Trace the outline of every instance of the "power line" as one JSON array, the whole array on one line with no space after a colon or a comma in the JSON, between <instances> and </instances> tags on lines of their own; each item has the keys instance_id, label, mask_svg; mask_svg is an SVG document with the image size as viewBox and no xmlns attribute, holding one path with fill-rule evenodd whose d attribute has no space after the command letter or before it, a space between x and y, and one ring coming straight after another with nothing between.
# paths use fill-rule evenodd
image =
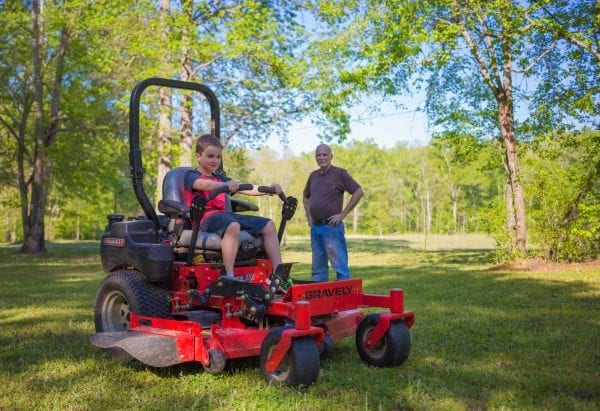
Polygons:
<instances>
[{"instance_id":1,"label":"power line","mask_svg":"<svg viewBox=\"0 0 600 411\"><path fill-rule=\"evenodd\" d=\"M360 117L357 119L350 122L352 123L361 123L365 121L370 120L389 117L408 114L413 114L419 112L419 110L409 110L407 111L397 112L378 115L367 117ZM291 131L296 131L308 129L317 128L317 126L313 125L308 125L310 126L299 127L288 130Z\"/></svg>"}]
</instances>

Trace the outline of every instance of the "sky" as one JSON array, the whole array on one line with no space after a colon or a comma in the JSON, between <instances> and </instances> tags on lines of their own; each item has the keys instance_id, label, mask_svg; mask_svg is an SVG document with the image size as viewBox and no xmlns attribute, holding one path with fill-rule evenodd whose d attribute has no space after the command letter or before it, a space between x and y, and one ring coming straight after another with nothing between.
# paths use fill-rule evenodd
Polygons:
<instances>
[{"instance_id":1,"label":"sky","mask_svg":"<svg viewBox=\"0 0 600 411\"><path fill-rule=\"evenodd\" d=\"M353 118L357 119L351 123L351 133L343 144L353 141L363 141L370 138L381 148L390 148L400 141L413 145L424 145L430 140L430 134L427 124L425 113L416 109L423 106L421 99L417 96L412 98L399 98L393 103L381 103L380 108L381 113L365 113L365 108L361 106L353 110ZM307 120L294 124L290 128L288 134L289 143L287 147L294 155L313 151L321 141L317 136L319 129ZM272 136L267 143L267 147L276 151L281 154L285 151L284 146L277 136ZM398 107L398 102L404 106ZM334 140L333 145L338 143Z\"/></svg>"}]
</instances>

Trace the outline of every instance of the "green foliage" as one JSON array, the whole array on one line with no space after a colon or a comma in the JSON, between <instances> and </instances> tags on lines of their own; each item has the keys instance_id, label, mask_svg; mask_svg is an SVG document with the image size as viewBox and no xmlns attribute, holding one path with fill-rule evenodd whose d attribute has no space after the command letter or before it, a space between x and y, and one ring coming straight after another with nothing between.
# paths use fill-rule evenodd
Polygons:
<instances>
[{"instance_id":1,"label":"green foliage","mask_svg":"<svg viewBox=\"0 0 600 411\"><path fill-rule=\"evenodd\" d=\"M126 116L130 90L140 79L153 76L184 77L182 61L189 63L191 80L206 83L215 90L221 103L226 172L234 178L261 184L280 183L300 201L308 173L316 167L312 153L297 157L260 148L269 134L282 133L290 122L316 109L311 118L321 126L322 140L342 142L350 130L350 105L366 97L394 96L427 87L428 112L435 138L424 148L400 144L383 150L371 140L336 146L334 164L347 168L363 186L366 195L346 222L350 231L380 235L411 232L449 233L485 232L495 236L502 251L511 241L506 229L502 152L497 141L497 108L484 78L472 75L480 69L452 11L455 4L447 1L313 1L289 4L281 1L172 2L166 15L153 0L127 2L74 0L67 2L45 2L44 85L52 84L61 30L70 33L60 91L60 117L57 139L48 152L51 173L46 218L49 238L96 238L108 213L141 214L129 178ZM527 151L522 179L526 189L529 236L546 258L579 260L597 257L598 180L586 166L598 163L597 132L566 134L561 130L590 122L598 113L598 69L594 36L598 29L597 6L592 0L544 1L525 4L498 1L461 3L465 27L479 34L484 57L499 70L506 51L497 43L482 47L487 33L510 38L515 78L515 111L522 112L529 104L529 116L517 119L517 137L526 142L518 148ZM30 2L0 2L0 224L3 242L22 239L22 218L30 206L30 183L36 149L33 138ZM183 152L179 145L181 92L172 94L172 146L160 154L157 146L158 90L147 90L142 103L141 134L147 196L153 199L158 187L157 166L160 156L167 153L176 167ZM195 99L199 109L192 114L195 137L209 129L205 104ZM307 235L302 205L288 227L288 233ZM275 198L260 198L261 213L279 219L279 204ZM50 128L49 98L58 91L44 88L44 127ZM22 158L24 191L20 193L18 159ZM572 205L577 205L575 219L562 224Z\"/></svg>"},{"instance_id":2,"label":"green foliage","mask_svg":"<svg viewBox=\"0 0 600 411\"><path fill-rule=\"evenodd\" d=\"M532 235L535 242L539 244L541 254L549 259L558 260L580 261L599 257L600 215L598 211L600 206L600 133L596 131L586 131L579 133L553 134L535 139L535 150L530 151L526 164L527 193L530 199L530 223L533 228Z\"/></svg>"},{"instance_id":3,"label":"green foliage","mask_svg":"<svg viewBox=\"0 0 600 411\"><path fill-rule=\"evenodd\" d=\"M498 161L492 144L480 144L471 162L462 164L452 162L452 166L462 167L454 177L465 193L454 207L444 172L437 159L440 155L437 147L409 147L401 143L390 149L381 149L372 140L362 142L354 142L348 146L332 145L334 155L333 164L346 169L362 185L365 195L353 213L346 218L346 225L349 232L382 235L420 231L424 229L424 178L431 185L430 198L433 211L430 231L435 233L454 232L484 232L495 233L497 229L503 230L502 223L494 224L490 219L491 215L497 218L497 204L503 202L497 197L503 193L498 188L501 183L501 177L497 171L497 165L490 167L490 161ZM272 151L266 149L250 154L251 179L256 182L278 182L282 184L287 195L292 195L300 200L309 173L317 168L312 152L298 157L288 156L281 157ZM308 235L308 229L301 204L297 213L288 226L288 232L292 234ZM278 204L269 203L263 215L278 217ZM460 222L457 227L452 218L455 209ZM226 155L225 165L228 170L233 166Z\"/></svg>"},{"instance_id":4,"label":"green foliage","mask_svg":"<svg viewBox=\"0 0 600 411\"><path fill-rule=\"evenodd\" d=\"M564 130L594 123L597 119L599 54L597 46L597 4L591 0L520 3L499 0L458 2L454 1L395 1L382 3L375 1L342 1L339 13L331 13L329 0L311 2L323 13L323 20L336 28L327 33L327 38L316 43L315 62L324 57L338 68L321 74L324 81L335 85L323 100L327 113L334 116L344 138L344 103L351 102L363 91L372 90L387 96L410 94L412 84L424 84L427 90L426 107L434 135L443 134L467 135L482 140L503 139L507 186L506 222L514 220L515 232L508 235L519 254L524 254L526 241L525 206L520 185L519 164L515 140L526 140L553 129ZM425 160L421 168L420 193L427 193L439 183L427 177ZM430 214L438 206L427 199L426 215L422 216L426 228L435 221ZM450 181L450 191L454 202L458 201L462 188ZM456 230L457 218L455 210L452 216ZM452 176L448 170L446 181Z\"/></svg>"}]
</instances>

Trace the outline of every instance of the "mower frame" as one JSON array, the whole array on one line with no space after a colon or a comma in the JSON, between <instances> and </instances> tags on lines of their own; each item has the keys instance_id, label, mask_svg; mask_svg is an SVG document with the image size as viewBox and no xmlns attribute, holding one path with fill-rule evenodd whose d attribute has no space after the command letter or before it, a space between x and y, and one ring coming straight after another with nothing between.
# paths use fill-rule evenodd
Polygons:
<instances>
[{"instance_id":1,"label":"mower frame","mask_svg":"<svg viewBox=\"0 0 600 411\"><path fill-rule=\"evenodd\" d=\"M409 330L415 322L414 314L404 309L404 290L397 288L390 290L389 295L364 294L361 279L320 282L293 279L290 275L292 263L273 268L262 250L251 241L243 241L244 253L238 253L233 279L224 277L218 251L202 249L211 233L198 233L198 226L207 200L202 198L188 207L175 201L160 201L157 208L166 214L157 214L143 187L144 170L140 145L139 113L141 96L148 87L155 86L195 91L203 95L210 106L210 126L212 135L220 136L220 110L216 94L205 85L162 78L149 78L138 83L132 91L129 110L130 171L135 195L146 216L126 219L121 215L110 214L100 247L103 268L107 273L99 288L94 309L96 332L90 338L93 344L123 358L134 358L153 367L164 367L186 362L199 362L208 373L222 372L228 360L260 355L261 371L270 384L296 387L311 385L318 379L321 355L331 353L336 342L354 335L360 358L369 365L384 367L401 365L408 357L411 344ZM283 203L281 224L278 231L280 241L287 221L292 218L298 201L280 194ZM191 239L186 248L181 245L182 233L192 225ZM388 311L367 315L361 309L371 307L383 308Z\"/></svg>"}]
</instances>

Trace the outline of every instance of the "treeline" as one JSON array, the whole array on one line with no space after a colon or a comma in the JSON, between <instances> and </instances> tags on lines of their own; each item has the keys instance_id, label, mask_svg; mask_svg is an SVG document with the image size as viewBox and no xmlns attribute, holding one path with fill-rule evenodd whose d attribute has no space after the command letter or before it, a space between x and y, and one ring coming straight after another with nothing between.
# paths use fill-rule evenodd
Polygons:
<instances>
[{"instance_id":1,"label":"treeline","mask_svg":"<svg viewBox=\"0 0 600 411\"><path fill-rule=\"evenodd\" d=\"M343 145L332 145L335 164L348 170L364 188L365 196L352 214L346 218L347 233L385 235L401 233L487 233L497 240L500 253L508 249L505 216L504 176L501 171L498 141L481 142L469 137L447 135L433 139L427 146L416 147L401 143L391 148L382 148L371 140ZM519 147L523 154L522 177L528 206L527 223L533 253L550 259L581 260L596 258L600 255L600 187L598 170L592 166L600 162L600 132L585 131L566 135L541 137ZM76 177L67 187L64 182L51 191L49 211L46 216L47 239L99 239L106 223L106 215L114 212L134 216L142 215L125 171L127 154L124 146L112 153L121 156L121 167L113 170L122 177L119 185L111 187L80 187ZM253 150L239 147L226 149L224 163L227 174L237 180L261 184L282 183L287 194L296 197L300 204L294 218L288 225L287 233L293 235L309 235L302 205L302 191L309 173L317 167L312 152L299 155L280 154L267 148ZM7 189L2 192L4 241L15 242L22 238L15 192ZM259 204L261 214L280 221L281 202L276 197L247 198ZM150 197L155 198L155 171L150 170L147 182ZM72 175L94 171L70 169ZM104 163L99 167L111 167L111 163Z\"/></svg>"},{"instance_id":2,"label":"treeline","mask_svg":"<svg viewBox=\"0 0 600 411\"><path fill-rule=\"evenodd\" d=\"M497 238L500 253L506 245L504 178L501 170L498 141L480 142L473 138L448 135L433 139L427 146L415 147L400 143L391 148L382 148L372 141L356 142L346 145L333 145L335 164L348 170L363 186L366 195L346 221L347 233L382 235L419 232L448 234L482 232ZM598 182L598 170L589 166L600 162L600 132L586 132L540 138L519 148L523 154L522 175L528 206L527 220L533 252L551 259L583 260L598 257L600 252L600 186ZM61 196L61 190L54 190L46 217L47 239L99 239L106 223L106 215L114 212L132 216L142 215L124 170L116 170L122 176L121 187L111 191L99 186L92 193L88 187L81 197ZM302 207L302 191L309 173L317 168L313 153L297 155L282 155L267 148L256 150L230 147L225 153L224 165L228 175L238 180L261 184L282 183L287 194L296 197L300 203L296 215L288 225L287 233L294 235L308 235L308 230ZM3 231L7 242L16 242L22 238L14 192L3 190ZM247 198L259 204L261 214L279 221L281 204L276 197ZM152 197L155 190L155 172L150 171L146 184ZM63 186L65 191L84 190L74 182L74 186ZM128 156L124 145L118 152L123 162Z\"/></svg>"},{"instance_id":3,"label":"treeline","mask_svg":"<svg viewBox=\"0 0 600 411\"><path fill-rule=\"evenodd\" d=\"M481 232L491 235L497 240L500 258L509 258L510 244L506 221L505 181L498 153L501 149L499 141L481 142L469 136L447 135L433 139L427 146L413 147L400 143L391 148L379 148L373 141L357 142L345 146L333 145L335 164L348 170L363 186L366 195L345 222L349 233L381 235L418 232L429 233L464 233ZM531 253L553 260L583 260L597 258L600 254L600 132L586 131L579 133L540 137L529 143L522 143L522 181L526 194L528 232L532 247ZM282 157L267 149L247 154L252 171L247 175L252 181L269 183L276 181L285 185L287 194L297 197L301 204L302 192L309 172L317 168L313 153ZM301 207L288 227L289 234L308 235L308 230L303 211ZM277 218L280 204L272 199L262 199L261 209L264 215ZM247 176L227 167L229 174L242 180Z\"/></svg>"}]
</instances>

